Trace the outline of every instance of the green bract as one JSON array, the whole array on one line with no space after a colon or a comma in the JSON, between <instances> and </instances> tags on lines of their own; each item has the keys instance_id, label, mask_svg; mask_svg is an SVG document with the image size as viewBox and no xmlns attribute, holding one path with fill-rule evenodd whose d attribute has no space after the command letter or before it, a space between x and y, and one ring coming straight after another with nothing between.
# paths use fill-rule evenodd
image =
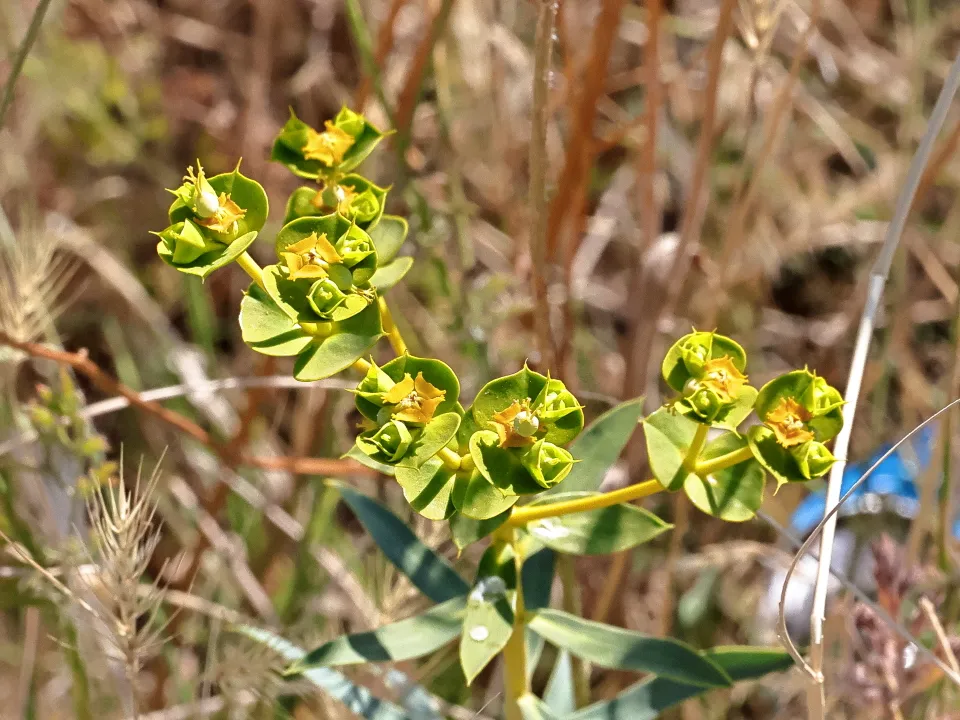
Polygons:
<instances>
[{"instance_id":1,"label":"green bract","mask_svg":"<svg viewBox=\"0 0 960 720\"><path fill-rule=\"evenodd\" d=\"M413 442L413 437L404 423L392 420L379 428L360 435L357 439L357 445L365 453L375 460L388 464L394 464L404 457Z\"/></svg>"},{"instance_id":2,"label":"green bract","mask_svg":"<svg viewBox=\"0 0 960 720\"><path fill-rule=\"evenodd\" d=\"M312 187L300 187L292 193L287 203L285 223L301 217L325 215L337 212L356 223L361 228L369 231L382 217L389 188L380 188L361 176L354 174L343 176L338 182L319 189Z\"/></svg>"},{"instance_id":3,"label":"green bract","mask_svg":"<svg viewBox=\"0 0 960 720\"><path fill-rule=\"evenodd\" d=\"M349 367L371 350L383 333L380 315L375 303L342 321L300 325L297 314L291 315L289 303L279 303L256 285L251 285L241 303L240 320L243 339L251 348L265 355L282 356L296 356L293 375L299 380L307 382L329 377ZM265 280L273 276L265 272Z\"/></svg>"},{"instance_id":4,"label":"green bract","mask_svg":"<svg viewBox=\"0 0 960 720\"><path fill-rule=\"evenodd\" d=\"M333 178L353 170L368 156L385 135L362 116L344 107L333 121L326 121L323 131L319 132L300 120L291 109L290 118L280 132L273 145L271 159L281 163L299 177L311 179Z\"/></svg>"},{"instance_id":5,"label":"green bract","mask_svg":"<svg viewBox=\"0 0 960 720\"><path fill-rule=\"evenodd\" d=\"M700 332L694 331L678 340L668 351L662 364L662 374L668 385L677 392L684 392L687 388L687 383L692 379L698 380L703 376L705 363L710 360L729 356L732 363L742 374L746 370L746 353L740 345L731 339L713 332Z\"/></svg>"},{"instance_id":6,"label":"green bract","mask_svg":"<svg viewBox=\"0 0 960 720\"><path fill-rule=\"evenodd\" d=\"M234 261L248 249L265 223L268 211L268 200L263 188L256 182L239 173L239 164L234 171L207 179L198 162L198 171L189 168L182 185L171 192L176 198L169 209L170 226L156 235L161 239L156 248L159 256L168 264L185 273L205 278L214 271Z\"/></svg>"},{"instance_id":7,"label":"green bract","mask_svg":"<svg viewBox=\"0 0 960 720\"><path fill-rule=\"evenodd\" d=\"M697 422L735 430L751 411L757 392L746 383L746 356L742 348L732 340L716 333L694 332L682 338L668 351L662 367L662 373L669 386L682 395L671 404L675 411Z\"/></svg>"},{"instance_id":8,"label":"green bract","mask_svg":"<svg viewBox=\"0 0 960 720\"><path fill-rule=\"evenodd\" d=\"M808 480L825 475L836 460L824 444L838 434L843 424L841 408L843 401L839 392L809 370L805 369L787 373L767 383L760 391L755 404L756 412L763 424L751 428L748 434L750 447L755 457L777 480L779 485L788 482Z\"/></svg>"},{"instance_id":9,"label":"green bract","mask_svg":"<svg viewBox=\"0 0 960 720\"><path fill-rule=\"evenodd\" d=\"M434 359L420 358L408 354L397 358L380 367L372 363L364 378L360 381L355 392L355 401L358 410L369 420L378 421L386 408L387 413L398 412L398 404L389 402L387 396L394 387L409 377L416 391L416 382L419 377L441 392L442 396L432 412L434 416L458 410L459 380L451 368L441 361Z\"/></svg>"},{"instance_id":10,"label":"green bract","mask_svg":"<svg viewBox=\"0 0 960 720\"><path fill-rule=\"evenodd\" d=\"M539 440L522 456L522 464L538 484L545 488L550 488L562 481L572 469L574 461L573 456L566 450L544 440Z\"/></svg>"}]
</instances>

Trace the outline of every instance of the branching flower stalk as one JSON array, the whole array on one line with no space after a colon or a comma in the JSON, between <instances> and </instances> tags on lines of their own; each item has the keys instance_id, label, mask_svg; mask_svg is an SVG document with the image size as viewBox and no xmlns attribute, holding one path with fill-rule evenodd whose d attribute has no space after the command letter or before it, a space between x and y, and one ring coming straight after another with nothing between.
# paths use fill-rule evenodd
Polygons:
<instances>
[{"instance_id":1,"label":"branching flower stalk","mask_svg":"<svg viewBox=\"0 0 960 720\"><path fill-rule=\"evenodd\" d=\"M413 509L428 520L448 522L458 547L489 540L472 587L465 596L451 597L451 587L464 583L437 558L445 582L431 611L460 627L460 660L468 685L501 653L506 664L505 711L509 720L518 720L539 701L531 694L525 634L528 626L587 663L610 663L596 651L633 634L595 622L554 633L555 623L523 585L524 562L540 547L574 555L630 550L671 527L631 502L661 492L681 492L702 512L729 522L749 521L760 508L767 476L781 485L822 477L836 460L825 445L842 429L841 394L807 368L784 374L757 390L748 383L746 351L730 337L696 330L678 339L666 354L660 370L674 397L642 420L653 479L616 491L553 492L592 453L602 433L568 449L584 428L583 407L561 379L524 368L486 383L465 408L457 373L442 360L412 356L383 294L404 277L413 261L399 254L409 229L405 219L385 213L388 192L354 171L386 136L362 115L344 108L317 131L292 114L275 140L271 157L306 182L287 199L283 225L273 240L276 262L261 268L247 252L265 227L270 205L262 187L239 170L207 177L198 161L174 190L168 227L158 232L158 256L177 271L203 278L235 262L253 279L240 305L239 322L245 344L266 356L291 358L295 380L315 383L352 368L362 375L352 393L361 418L349 459L297 459L329 464L323 472L359 467L393 477ZM156 639L157 592L144 593L139 582L158 537L153 527L155 474L142 490L111 489L92 496L91 516L100 552L100 586L107 591L106 622L132 685L146 650ZM191 421L120 386L82 354L55 351L0 333L0 341L76 368L99 386L214 448L228 464L249 463L254 459L213 446L208 433ZM733 682L720 663L677 643L672 652L685 656L688 670L664 669L686 687L722 687ZM306 667L357 661L355 642L335 643L310 653L291 650L289 675L300 675ZM647 653L623 652L623 668L658 673L660 659ZM385 338L396 356L380 366L373 351ZM614 529L595 538L582 530L593 525ZM739 428L753 411L761 421L743 433ZM556 9L544 3L546 29ZM559 622L587 623L568 613ZM404 642L392 650L409 659Z\"/></svg>"}]
</instances>

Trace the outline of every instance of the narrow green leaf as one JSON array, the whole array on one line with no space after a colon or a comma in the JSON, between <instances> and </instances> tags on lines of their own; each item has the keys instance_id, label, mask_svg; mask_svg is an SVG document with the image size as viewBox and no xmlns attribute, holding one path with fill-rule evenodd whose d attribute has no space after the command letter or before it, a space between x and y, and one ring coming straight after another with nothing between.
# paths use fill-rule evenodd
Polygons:
<instances>
[{"instance_id":1,"label":"narrow green leaf","mask_svg":"<svg viewBox=\"0 0 960 720\"><path fill-rule=\"evenodd\" d=\"M444 559L420 541L403 521L382 504L338 482L336 486L345 501L390 561L413 582L418 589L436 603L442 603L468 593L470 589L467 584Z\"/></svg>"},{"instance_id":2,"label":"narrow green leaf","mask_svg":"<svg viewBox=\"0 0 960 720\"><path fill-rule=\"evenodd\" d=\"M309 652L288 671L286 675L299 674L312 667L326 667L377 662L392 662L422 657L437 650L460 635L466 599L462 596L433 607L419 615L380 627L372 631L343 636L330 641Z\"/></svg>"},{"instance_id":3,"label":"narrow green leaf","mask_svg":"<svg viewBox=\"0 0 960 720\"><path fill-rule=\"evenodd\" d=\"M509 517L509 513L504 512L491 518L483 520L476 520L461 513L454 514L449 521L452 538L460 551L475 542L487 537L505 522Z\"/></svg>"},{"instance_id":4,"label":"narrow green leaf","mask_svg":"<svg viewBox=\"0 0 960 720\"><path fill-rule=\"evenodd\" d=\"M503 650L513 631L517 581L516 559L511 545L496 541L485 552L479 564L476 582L468 598L460 644L460 660L468 686L491 660Z\"/></svg>"},{"instance_id":5,"label":"narrow green leaf","mask_svg":"<svg viewBox=\"0 0 960 720\"><path fill-rule=\"evenodd\" d=\"M559 720L562 715L554 712L549 705L532 694L527 694L518 699L518 705L522 714L523 720Z\"/></svg>"},{"instance_id":6,"label":"narrow green leaf","mask_svg":"<svg viewBox=\"0 0 960 720\"><path fill-rule=\"evenodd\" d=\"M663 677L654 677L634 685L610 700L597 703L569 716L564 720L655 720L666 710L686 700L705 693L708 689L682 683ZM756 679L768 674L789 669L793 664L793 660L785 650L734 646L716 648L706 651L705 655L728 674L733 681Z\"/></svg>"},{"instance_id":7,"label":"narrow green leaf","mask_svg":"<svg viewBox=\"0 0 960 720\"><path fill-rule=\"evenodd\" d=\"M561 716L569 714L576 710L576 703L572 662L570 653L565 650L560 650L544 691L543 701L549 710Z\"/></svg>"},{"instance_id":8,"label":"narrow green leaf","mask_svg":"<svg viewBox=\"0 0 960 720\"><path fill-rule=\"evenodd\" d=\"M617 552L635 547L656 537L673 526L648 511L631 504L622 504L599 509L556 517L546 518L529 523L526 527L527 531L541 543L557 551L577 555L599 555ZM598 494L578 492L550 496L545 502L558 502ZM539 499L533 504L541 504Z\"/></svg>"},{"instance_id":9,"label":"narrow green leaf","mask_svg":"<svg viewBox=\"0 0 960 720\"><path fill-rule=\"evenodd\" d=\"M558 610L544 609L539 611L529 624L532 629L553 644L589 661L607 668L647 672L703 687L730 686L729 677L720 668L688 645L672 639L654 637L637 632L586 620Z\"/></svg>"},{"instance_id":10,"label":"narrow green leaf","mask_svg":"<svg viewBox=\"0 0 960 720\"><path fill-rule=\"evenodd\" d=\"M304 672L302 676L318 688L342 703L352 712L367 720L413 720L404 710L390 702L379 699L364 687L354 683L339 672L325 668L314 668ZM264 630L250 626L238 626L237 631L275 651L290 663L299 662L306 656L306 652L283 638Z\"/></svg>"},{"instance_id":11,"label":"narrow green leaf","mask_svg":"<svg viewBox=\"0 0 960 720\"><path fill-rule=\"evenodd\" d=\"M543 495L555 494L559 492L591 491L598 490L608 469L614 464L636 428L642 414L643 397L624 402L609 410L591 423L573 442L568 449L578 461L564 480L562 486L554 486Z\"/></svg>"},{"instance_id":12,"label":"narrow green leaf","mask_svg":"<svg viewBox=\"0 0 960 720\"><path fill-rule=\"evenodd\" d=\"M526 557L522 569L522 584L526 610L531 612L550 606L550 596L554 578L556 557L554 552L547 547Z\"/></svg>"}]
</instances>

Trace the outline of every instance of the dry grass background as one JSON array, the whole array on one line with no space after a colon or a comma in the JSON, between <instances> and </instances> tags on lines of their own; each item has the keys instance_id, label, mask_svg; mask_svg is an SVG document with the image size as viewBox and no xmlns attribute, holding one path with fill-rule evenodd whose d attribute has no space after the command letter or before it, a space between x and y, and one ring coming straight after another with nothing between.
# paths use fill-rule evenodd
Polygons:
<instances>
[{"instance_id":1,"label":"dry grass background","mask_svg":"<svg viewBox=\"0 0 960 720\"><path fill-rule=\"evenodd\" d=\"M244 348L235 317L246 279L228 270L202 284L162 266L148 230L164 225L167 188L198 155L213 172L232 167L238 154L278 207L296 184L284 169L266 162L270 141L291 107L314 125L348 103L398 134L366 167L368 176L393 186L391 212L410 217L414 269L392 295L413 353L440 356L459 371L467 398L487 379L524 361L560 369L596 414L618 399L645 394L649 410L659 405L658 360L673 337L696 325L735 335L750 350L754 384L804 363L843 387L869 271L909 161L960 41L960 7L948 0L561 0L544 97L546 154L530 159L538 2L511 0L63 0L53 3L0 135L0 330L15 339L88 349L73 365L87 404L116 393L82 373L89 360L133 390L184 385L169 405L195 422L200 435L128 408L82 421L80 408L57 406L73 430L2 455L0 530L17 539L0 560L0 716L74 718L84 704L103 717L126 717L137 704L147 717L346 717L346 711L315 693L275 703L274 660L224 630L225 623L244 616L279 627L302 644L406 616L416 609L417 594L382 558L320 477L341 476L403 509L395 489L347 464L302 461L338 457L351 441L350 398L339 381L296 388L281 379L289 367ZM960 216L959 112L954 112L929 166L893 268L853 438L852 459L862 457L960 394L957 334ZM667 500L656 508L679 525L668 540L645 547L631 558L578 564L586 614L705 645L770 639L757 611L771 571L786 564L781 538L763 522L727 526ZM830 718L948 718L960 708L957 691L935 674L890 670L902 646L863 607L842 596L830 603L827 679ZM948 637L958 624L956 549L936 522L955 497L938 498L934 466L913 525L864 522L863 541L892 534L877 551L879 598L897 612L896 594L928 594ZM87 517L75 478L116 460L133 479L142 456L149 470L166 451L148 506L115 505L106 512L144 512L161 521L126 529L147 546L141 563L118 569L116 533ZM793 674L689 702L671 718L804 718L803 682ZM448 651L402 670L450 705L451 718L494 716L500 679L491 671L468 691ZM0 442L15 437L36 414L37 382L62 387L57 366L3 349ZM11 57L33 13L32 1L0 3L0 57ZM769 515L783 521L806 491L789 486L766 502ZM609 484L643 479L642 451L629 451ZM357 668L350 676L392 698L398 693L375 668ZM631 678L595 671L593 697L611 696ZM444 529L411 517L420 537L452 555ZM529 211L540 170L551 198L538 219ZM264 376L255 386L219 390L209 381ZM935 465L950 457L950 435L941 431ZM78 455L76 437L95 443L99 435L109 444ZM156 624L130 620L160 602ZM903 618L931 637L921 616ZM23 546L49 577L24 562Z\"/></svg>"}]
</instances>

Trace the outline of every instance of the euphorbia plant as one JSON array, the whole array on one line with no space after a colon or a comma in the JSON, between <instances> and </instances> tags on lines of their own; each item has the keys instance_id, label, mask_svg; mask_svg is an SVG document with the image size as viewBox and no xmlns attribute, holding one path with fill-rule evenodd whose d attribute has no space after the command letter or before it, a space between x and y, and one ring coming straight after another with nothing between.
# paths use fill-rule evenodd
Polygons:
<instances>
[{"instance_id":1,"label":"euphorbia plant","mask_svg":"<svg viewBox=\"0 0 960 720\"><path fill-rule=\"evenodd\" d=\"M257 353L294 358L293 376L307 382L352 369L360 376L353 396L362 421L349 456L395 479L412 508L430 520L448 522L458 548L488 540L472 585L417 539L386 507L343 486L342 494L386 554L436 605L422 615L367 633L337 639L308 652L249 627L247 633L272 642L294 661L288 673L305 676L336 694L347 680L313 670L354 663L405 660L427 655L460 636L460 661L468 684L500 653L505 658L505 713L511 719L549 713L530 692L530 676L544 639L593 664L650 674L617 700L619 711L660 709L709 689L790 666L789 657L780 651L741 647L698 651L676 640L656 638L590 621L548 607L554 554L595 555L630 549L670 529L667 523L629 502L659 492L683 491L702 512L733 523L751 519L761 505L768 473L779 485L822 477L835 460L825 445L841 429L840 394L806 368L782 375L756 391L749 383L746 352L734 340L713 332L693 332L679 339L665 355L661 374L674 396L642 421L653 479L614 492L598 493L601 479L640 422L640 401L628 401L600 418L583 434L583 408L561 380L526 367L485 384L465 408L456 372L441 360L409 355L383 294L407 273L413 260L398 255L409 228L402 218L385 214L388 191L354 172L385 135L364 117L345 108L318 131L292 115L274 143L272 157L309 183L295 190L286 204L284 223L272 242L277 260L263 269L246 252L266 224L268 205L263 188L238 170L206 179L203 168L189 169L170 209L170 226L159 232L158 253L171 267L203 277L234 261L253 278L239 309L242 338ZM379 366L370 354L381 338L387 338L397 357ZM366 717L382 717L352 696L339 697ZM739 430L753 411L760 421L744 433ZM603 717L610 708L601 702L588 717Z\"/></svg>"}]
</instances>

